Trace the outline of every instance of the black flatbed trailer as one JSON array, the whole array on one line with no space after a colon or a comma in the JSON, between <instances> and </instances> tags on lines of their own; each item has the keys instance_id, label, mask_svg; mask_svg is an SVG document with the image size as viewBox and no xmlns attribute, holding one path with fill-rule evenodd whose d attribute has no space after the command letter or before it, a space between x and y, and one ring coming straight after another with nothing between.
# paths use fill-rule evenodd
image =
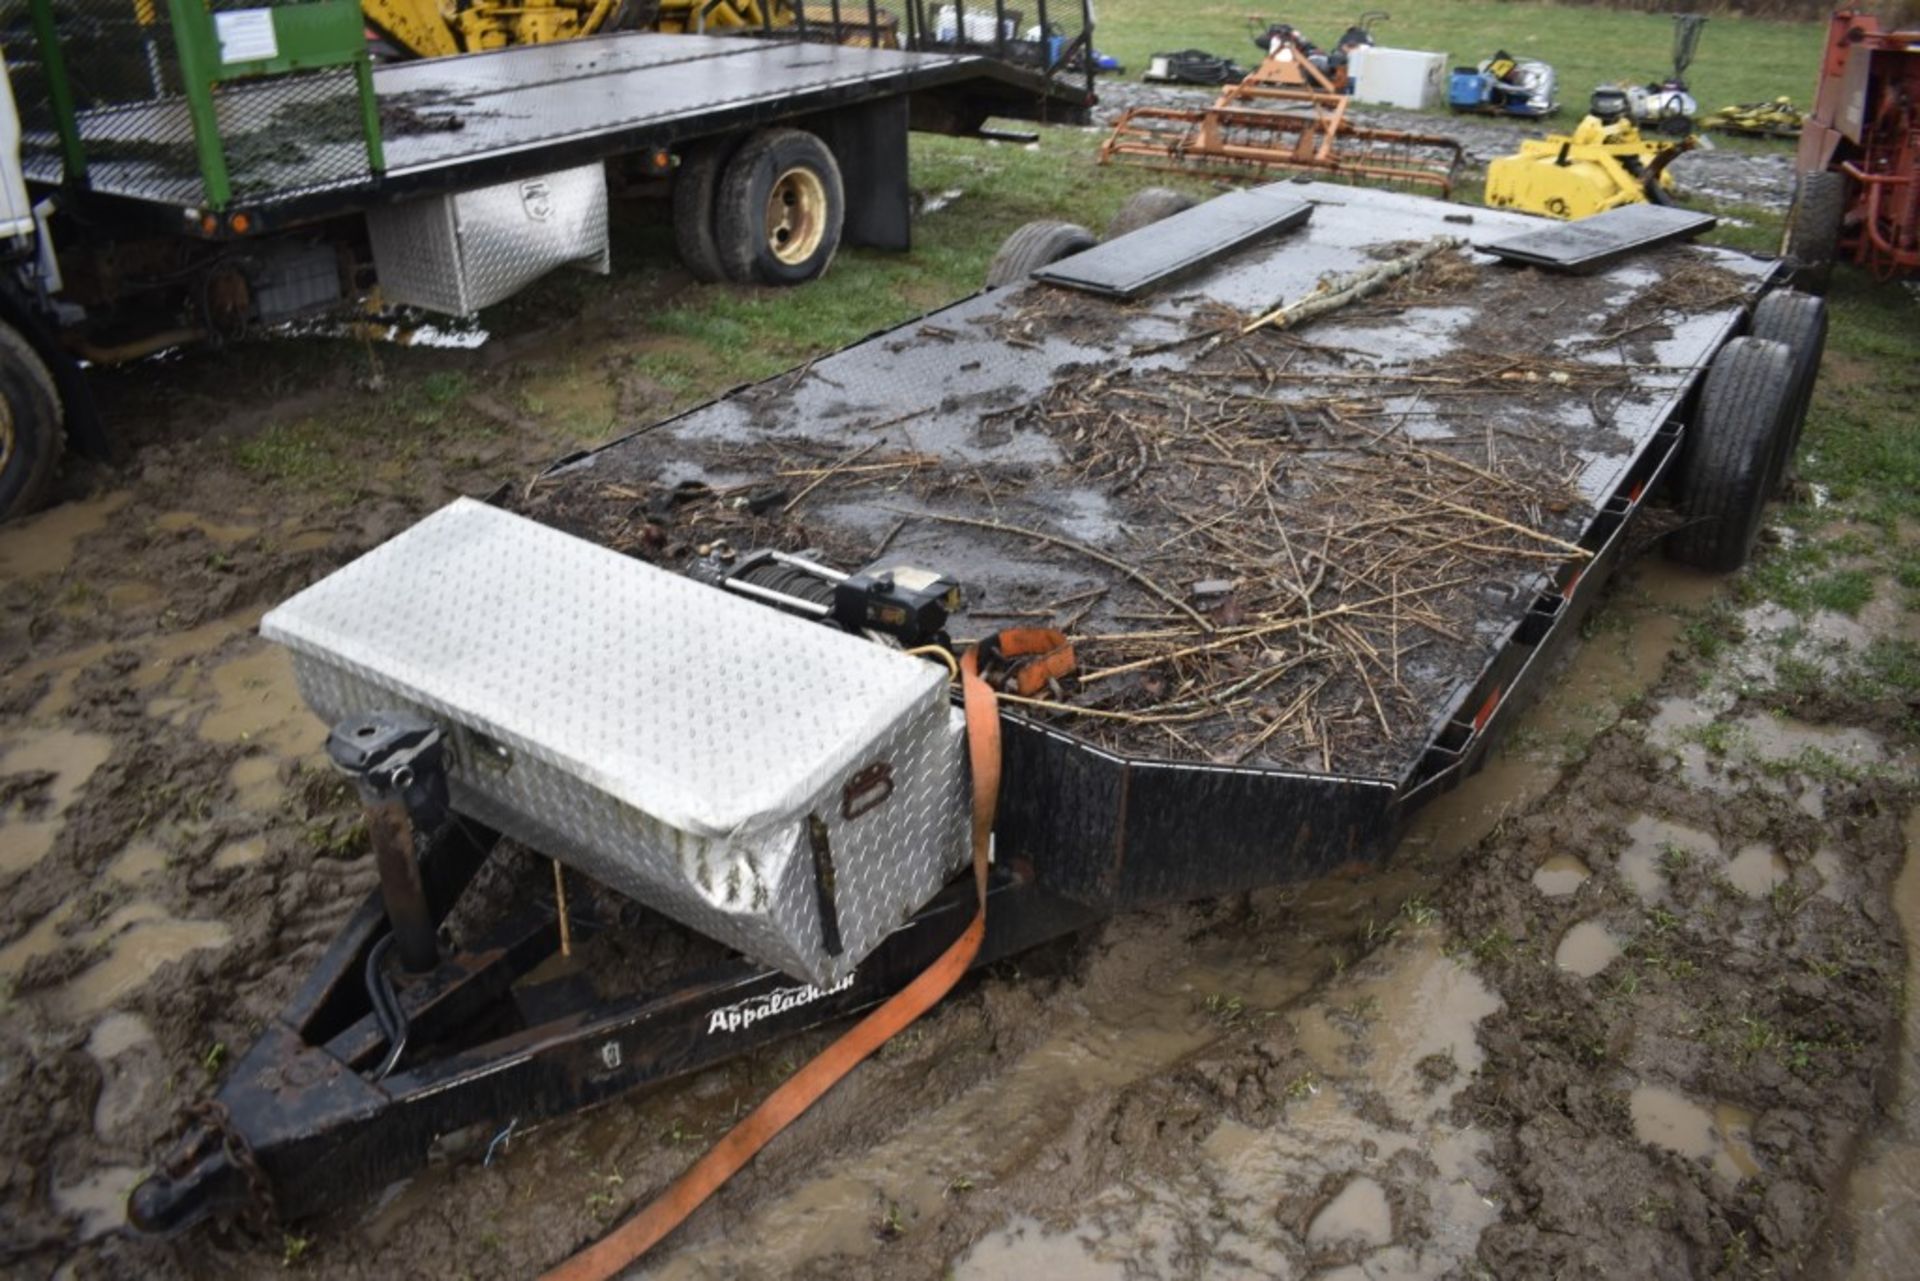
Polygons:
<instances>
[{"instance_id":1,"label":"black flatbed trailer","mask_svg":"<svg viewBox=\"0 0 1920 1281\"><path fill-rule=\"evenodd\" d=\"M1593 605L1687 448L1705 374L1775 278L1775 264L1700 245L1653 247L1576 278L1507 265L1480 250L1448 251L1452 264L1378 304L1323 318L1265 357L1233 358L1248 318L1443 235L1483 244L1544 225L1526 216L1334 186L1279 184L1248 198L1308 203L1311 218L1255 243L1225 239L1207 205L1138 237L1192 239L1192 275L1125 303L1034 281L983 293L557 465L509 501L537 519L666 566L694 569L730 537L786 536L789 550L844 557L878 547L959 577L973 593L954 633L979 638L1030 601L1073 599L1083 670L1108 631L1139 630L1142 600L1178 614L1141 582L1157 530L1099 475L1061 467L1081 441L1047 426L1062 383L1084 400L1102 378L1149 390L1212 372L1258 387L1267 420L1290 428L1245 446L1265 488L1275 478L1261 451L1347 487L1406 456L1372 453L1364 440L1297 430L1335 384L1369 381L1383 391L1361 433L1430 451L1470 431L1533 439L1568 466L1533 530L1557 555L1513 555L1497 592L1478 592L1459 640L1420 682L1412 729L1353 769L1346 760L1139 751L1069 705L1091 685L1002 711L1005 765L981 965L1136 906L1313 878L1384 861L1416 808L1469 776ZM957 882L885 939L842 986L822 992L735 956L709 955L691 973L643 977L618 996L526 978L558 945L554 906L531 892L484 930L461 921L457 947L400 993L420 1047L380 1078L385 1041L359 976L401 909L371 895L289 1007L231 1073L201 1121L131 1198L133 1222L163 1233L252 1204L300 1218L382 1186L455 1137L524 1126L687 1072L878 1003L914 977L972 917L972 885ZM357 757L378 855L420 870L411 908L442 922L476 875L501 902L497 833L434 815L431 762L370 769ZM575 932L611 942L632 931L676 928L604 897L574 909ZM1210 493L1202 476L1233 469L1149 452L1143 467L1158 500ZM1468 361L1475 332L1497 333L1498 363ZM1502 320L1477 309L1491 298L1516 311ZM1523 396L1488 389L1516 372ZM1238 635L1219 618L1203 645ZM1275 490L1311 510L1308 489ZM851 478L899 472L883 486Z\"/></svg>"},{"instance_id":2,"label":"black flatbed trailer","mask_svg":"<svg viewBox=\"0 0 1920 1281\"><path fill-rule=\"evenodd\" d=\"M365 172L361 139L345 134L301 136L297 114L291 118L287 154L254 163L249 185L223 217L208 225L186 100L175 98L83 108L77 121L91 157L85 185L65 187L66 200L208 239L250 236L427 195L472 188L614 157L676 150L689 140L816 116L865 104L913 101L918 121L931 129L966 132L992 115L1084 123L1093 96L1086 82L973 52L925 52L790 40L621 32L583 39L376 66L371 75L384 120L385 172ZM286 106L282 83L265 79L228 84L221 97L223 118L269 121ZM29 184L45 191L63 187L64 172L57 138L28 130L22 158ZM244 215L245 233L234 231L234 215Z\"/></svg>"}]
</instances>

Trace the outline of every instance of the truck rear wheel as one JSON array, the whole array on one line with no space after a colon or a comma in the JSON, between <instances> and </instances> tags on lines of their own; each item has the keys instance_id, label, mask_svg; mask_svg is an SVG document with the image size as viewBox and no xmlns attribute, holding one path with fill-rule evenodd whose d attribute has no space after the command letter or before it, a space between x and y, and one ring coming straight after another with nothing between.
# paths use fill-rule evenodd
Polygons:
<instances>
[{"instance_id":1,"label":"truck rear wheel","mask_svg":"<svg viewBox=\"0 0 1920 1281\"><path fill-rule=\"evenodd\" d=\"M676 170L672 193L672 213L676 250L684 265L697 280L711 284L728 278L715 235L716 204L721 177L739 142L738 137L719 137L699 141L685 151Z\"/></svg>"},{"instance_id":2,"label":"truck rear wheel","mask_svg":"<svg viewBox=\"0 0 1920 1281\"><path fill-rule=\"evenodd\" d=\"M1783 433L1777 471L1782 487L1796 475L1797 454L1827 338L1828 320L1825 303L1820 297L1788 289L1777 289L1763 297L1754 310L1751 337L1783 343L1791 352L1792 382L1787 423Z\"/></svg>"},{"instance_id":3,"label":"truck rear wheel","mask_svg":"<svg viewBox=\"0 0 1920 1281\"><path fill-rule=\"evenodd\" d=\"M1746 563L1757 537L1765 504L1775 485L1781 443L1792 407L1793 355L1783 343L1745 336L1729 341L1712 361L1681 459L1679 483L1685 523L1667 537L1667 555L1680 563L1711 572L1732 572Z\"/></svg>"},{"instance_id":4,"label":"truck rear wheel","mask_svg":"<svg viewBox=\"0 0 1920 1281\"><path fill-rule=\"evenodd\" d=\"M64 449L64 411L51 374L31 345L12 328L0 323L0 521L24 515L46 502Z\"/></svg>"},{"instance_id":5,"label":"truck rear wheel","mask_svg":"<svg viewBox=\"0 0 1920 1281\"><path fill-rule=\"evenodd\" d=\"M1148 187L1136 192L1128 198L1107 226L1104 238L1109 241L1155 223L1194 206L1195 200L1184 193L1163 187Z\"/></svg>"},{"instance_id":6,"label":"truck rear wheel","mask_svg":"<svg viewBox=\"0 0 1920 1281\"><path fill-rule=\"evenodd\" d=\"M816 136L800 129L770 128L751 135L727 164L720 183L716 205L715 234L727 277L738 283L797 284L824 274L839 246L844 219L844 190L839 167L827 145Z\"/></svg>"},{"instance_id":7,"label":"truck rear wheel","mask_svg":"<svg viewBox=\"0 0 1920 1281\"><path fill-rule=\"evenodd\" d=\"M1783 253L1793 264L1793 282L1796 288L1817 294L1826 293L1837 256L1847 198L1847 180L1844 174L1831 171L1810 171L1801 176L1787 221Z\"/></svg>"},{"instance_id":8,"label":"truck rear wheel","mask_svg":"<svg viewBox=\"0 0 1920 1281\"><path fill-rule=\"evenodd\" d=\"M1040 220L1025 224L1010 234L989 264L985 278L985 287L992 288L1018 283L1038 269L1095 246L1097 242L1090 231L1075 224L1049 220Z\"/></svg>"}]
</instances>

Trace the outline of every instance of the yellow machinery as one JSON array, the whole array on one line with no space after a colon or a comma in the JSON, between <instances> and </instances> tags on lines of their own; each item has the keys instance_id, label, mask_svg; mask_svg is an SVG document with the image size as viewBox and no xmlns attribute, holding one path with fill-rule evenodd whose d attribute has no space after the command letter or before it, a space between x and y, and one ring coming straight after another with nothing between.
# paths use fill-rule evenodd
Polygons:
<instances>
[{"instance_id":1,"label":"yellow machinery","mask_svg":"<svg viewBox=\"0 0 1920 1281\"><path fill-rule=\"evenodd\" d=\"M1671 203L1672 180L1665 170L1672 160L1695 145L1693 138L1646 138L1628 116L1626 94L1614 88L1595 92L1589 113L1569 135L1551 135L1544 139L1523 141L1517 154L1497 159L1489 164L1484 202L1491 207L1513 208L1565 219L1579 219L1630 203Z\"/></svg>"},{"instance_id":2,"label":"yellow machinery","mask_svg":"<svg viewBox=\"0 0 1920 1281\"><path fill-rule=\"evenodd\" d=\"M577 38L604 31L653 29L668 32L716 31L790 25L795 17L787 0L464 0L361 0L367 22L404 56L433 57Z\"/></svg>"}]
</instances>

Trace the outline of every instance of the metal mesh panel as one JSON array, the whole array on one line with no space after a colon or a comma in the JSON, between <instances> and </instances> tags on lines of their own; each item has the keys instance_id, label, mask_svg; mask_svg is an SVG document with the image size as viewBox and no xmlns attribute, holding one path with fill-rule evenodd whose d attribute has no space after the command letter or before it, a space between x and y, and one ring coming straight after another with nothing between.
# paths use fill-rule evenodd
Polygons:
<instances>
[{"instance_id":1,"label":"metal mesh panel","mask_svg":"<svg viewBox=\"0 0 1920 1281\"><path fill-rule=\"evenodd\" d=\"M367 179L370 175L355 74L350 66L225 84L215 91L215 105L235 199L270 193L281 196Z\"/></svg>"},{"instance_id":2,"label":"metal mesh panel","mask_svg":"<svg viewBox=\"0 0 1920 1281\"><path fill-rule=\"evenodd\" d=\"M56 0L52 15L75 104L102 162L142 168L184 162L188 176L197 175L190 123L182 106L175 119L153 120L153 104L176 98L180 92L178 61L165 7L144 11L129 0ZM10 4L0 35L22 126L22 163L29 178L57 183L64 175L48 60L43 54L28 4Z\"/></svg>"},{"instance_id":3,"label":"metal mesh panel","mask_svg":"<svg viewBox=\"0 0 1920 1281\"><path fill-rule=\"evenodd\" d=\"M90 185L101 192L180 203L204 202L208 196L166 0L54 0L54 25L69 82ZM220 139L235 199L267 192L283 194L366 180L370 175L354 71L344 67L233 81L216 85L212 94ZM17 4L0 29L22 123L22 163L29 179L56 184L66 177L49 68L27 5ZM211 12L272 7L274 0L214 0Z\"/></svg>"}]
</instances>

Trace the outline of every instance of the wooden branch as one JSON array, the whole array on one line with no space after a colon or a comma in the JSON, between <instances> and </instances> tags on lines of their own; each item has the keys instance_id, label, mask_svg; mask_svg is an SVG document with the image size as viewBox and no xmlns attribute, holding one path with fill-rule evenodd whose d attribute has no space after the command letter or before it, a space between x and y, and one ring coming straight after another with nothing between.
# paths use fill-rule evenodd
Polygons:
<instances>
[{"instance_id":1,"label":"wooden branch","mask_svg":"<svg viewBox=\"0 0 1920 1281\"><path fill-rule=\"evenodd\" d=\"M1293 303L1280 306L1242 327L1241 336L1269 327L1284 329L1333 311L1374 294L1437 254L1464 245L1459 237L1441 236L1431 239L1404 255L1331 281L1324 281L1309 295Z\"/></svg>"}]
</instances>

